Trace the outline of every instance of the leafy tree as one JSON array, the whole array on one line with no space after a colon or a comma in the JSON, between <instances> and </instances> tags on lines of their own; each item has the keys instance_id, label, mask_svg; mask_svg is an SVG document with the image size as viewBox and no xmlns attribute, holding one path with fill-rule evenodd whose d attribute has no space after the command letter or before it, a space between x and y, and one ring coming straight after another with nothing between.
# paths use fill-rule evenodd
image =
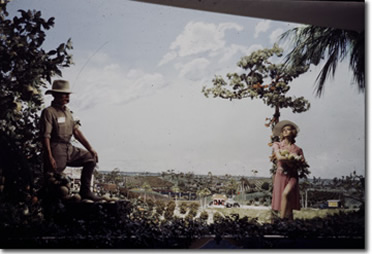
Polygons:
<instances>
[{"instance_id":1,"label":"leafy tree","mask_svg":"<svg viewBox=\"0 0 372 254\"><path fill-rule=\"evenodd\" d=\"M231 178L227 183L225 187L225 190L227 194L231 195L235 195L238 189L239 185L239 184L235 179Z\"/></svg>"},{"instance_id":2,"label":"leafy tree","mask_svg":"<svg viewBox=\"0 0 372 254\"><path fill-rule=\"evenodd\" d=\"M268 182L265 182L261 185L261 189L268 191L270 188L270 186Z\"/></svg>"},{"instance_id":3,"label":"leafy tree","mask_svg":"<svg viewBox=\"0 0 372 254\"><path fill-rule=\"evenodd\" d=\"M239 187L242 193L245 193L249 188L249 184L250 184L248 179L246 177L242 177L240 180L240 187Z\"/></svg>"},{"instance_id":4,"label":"leafy tree","mask_svg":"<svg viewBox=\"0 0 372 254\"><path fill-rule=\"evenodd\" d=\"M363 207L365 203L365 177L361 175L357 175L355 170L348 176L342 176L340 180L340 178L334 178L333 180L332 187L335 188L341 189L345 191L345 197L347 197L358 201L362 203Z\"/></svg>"},{"instance_id":5,"label":"leafy tree","mask_svg":"<svg viewBox=\"0 0 372 254\"><path fill-rule=\"evenodd\" d=\"M98 171L99 170L94 170L93 175L94 175L94 179L96 179L96 181L100 182L104 180L104 174Z\"/></svg>"},{"instance_id":6,"label":"leafy tree","mask_svg":"<svg viewBox=\"0 0 372 254\"><path fill-rule=\"evenodd\" d=\"M143 189L145 194L144 197L144 201L146 202L147 197L147 193L150 192L152 192L152 189L150 184L146 181L145 181L141 187L141 189Z\"/></svg>"},{"instance_id":7,"label":"leafy tree","mask_svg":"<svg viewBox=\"0 0 372 254\"><path fill-rule=\"evenodd\" d=\"M207 221L209 217L209 215L207 211L202 211L200 215L200 219L204 221Z\"/></svg>"},{"instance_id":8,"label":"leafy tree","mask_svg":"<svg viewBox=\"0 0 372 254\"><path fill-rule=\"evenodd\" d=\"M208 176L207 180L208 184L212 184L213 182L213 175L211 171L208 172Z\"/></svg>"},{"instance_id":9,"label":"leafy tree","mask_svg":"<svg viewBox=\"0 0 372 254\"><path fill-rule=\"evenodd\" d=\"M177 184L171 187L172 192L176 193L175 194L175 199L177 203L177 196L181 195L180 194L180 189L178 185L178 182Z\"/></svg>"},{"instance_id":10,"label":"leafy tree","mask_svg":"<svg viewBox=\"0 0 372 254\"><path fill-rule=\"evenodd\" d=\"M359 91L365 91L365 32L350 31L327 27L320 27L309 25L307 26L297 27L282 34L281 39L289 39L294 43L294 47L290 53L286 56L288 63L295 66L299 64L312 64L317 65L325 58L325 63L317 78L316 94L321 97L326 79L331 75L334 76L338 63L349 57L349 65L354 75L354 79L358 85Z\"/></svg>"},{"instance_id":11,"label":"leafy tree","mask_svg":"<svg viewBox=\"0 0 372 254\"><path fill-rule=\"evenodd\" d=\"M179 208L180 209L180 213L182 214L186 214L187 210L187 203L183 202L182 202Z\"/></svg>"},{"instance_id":12,"label":"leafy tree","mask_svg":"<svg viewBox=\"0 0 372 254\"><path fill-rule=\"evenodd\" d=\"M281 63L276 64L268 59L282 56L283 50L275 44L272 49L268 49L258 50L252 53L248 56L242 56L237 65L243 69L244 73L228 73L227 76L229 83L224 80L221 76L216 76L213 80L213 87L209 88L204 87L202 91L206 97L212 96L230 100L247 98L256 99L262 99L265 104L275 109L272 119L268 118L269 122L266 127L275 125L279 120L281 108L291 108L294 113L299 113L307 111L310 107L310 103L303 97L294 98L286 95L290 88L289 83L308 70L309 64L300 64L296 66L289 66Z\"/></svg>"},{"instance_id":13,"label":"leafy tree","mask_svg":"<svg viewBox=\"0 0 372 254\"><path fill-rule=\"evenodd\" d=\"M118 168L114 168L110 173L106 174L105 179L106 182L111 182L117 184L120 182L121 178L120 174L120 170Z\"/></svg>"},{"instance_id":14,"label":"leafy tree","mask_svg":"<svg viewBox=\"0 0 372 254\"><path fill-rule=\"evenodd\" d=\"M201 198L200 201L202 202L202 206L205 207L207 202L206 201L206 197L211 195L213 193L207 188L205 188L197 192L197 195Z\"/></svg>"},{"instance_id":15,"label":"leafy tree","mask_svg":"<svg viewBox=\"0 0 372 254\"><path fill-rule=\"evenodd\" d=\"M43 19L40 11L19 10L20 15L10 18L6 8L8 1L0 1L0 8L0 134L0 167L5 178L5 186L4 191L9 199L14 200L23 199L24 192L32 191L32 184L33 174L42 170L41 156L41 149L38 137L38 115L43 103L43 97L41 93L41 88L46 88L51 82L52 77L62 75L61 68L68 67L72 64L72 57L67 52L73 48L70 40L61 44L55 50L45 51L42 47L46 37L46 31L53 27L55 18Z\"/></svg>"},{"instance_id":16,"label":"leafy tree","mask_svg":"<svg viewBox=\"0 0 372 254\"><path fill-rule=\"evenodd\" d=\"M187 172L185 175L185 179L186 178L188 182L192 182L195 177L195 176L194 172L190 171L191 172Z\"/></svg>"}]
</instances>

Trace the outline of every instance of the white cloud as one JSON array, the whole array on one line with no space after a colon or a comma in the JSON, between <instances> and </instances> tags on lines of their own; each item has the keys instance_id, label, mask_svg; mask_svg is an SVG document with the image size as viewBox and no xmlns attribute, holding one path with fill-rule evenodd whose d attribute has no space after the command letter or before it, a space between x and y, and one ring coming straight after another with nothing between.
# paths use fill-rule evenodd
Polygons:
<instances>
[{"instance_id":1,"label":"white cloud","mask_svg":"<svg viewBox=\"0 0 372 254\"><path fill-rule=\"evenodd\" d=\"M177 57L177 53L175 51L171 51L169 52L165 55L163 57L159 63L158 66L164 65L165 64L171 61Z\"/></svg>"},{"instance_id":2,"label":"white cloud","mask_svg":"<svg viewBox=\"0 0 372 254\"><path fill-rule=\"evenodd\" d=\"M213 55L222 54L222 56L220 57L218 62L220 63L225 62L231 60L233 56L239 52L246 54L247 51L248 53L248 49L247 47L235 44L232 44L231 46L221 49L221 52L216 53Z\"/></svg>"},{"instance_id":3,"label":"white cloud","mask_svg":"<svg viewBox=\"0 0 372 254\"><path fill-rule=\"evenodd\" d=\"M203 78L205 70L206 70L210 63L207 59L203 58L197 58L185 64L177 64L176 66L176 70L177 68L179 72L179 76L182 78L186 78L192 80L198 80L201 78Z\"/></svg>"},{"instance_id":4,"label":"white cloud","mask_svg":"<svg viewBox=\"0 0 372 254\"><path fill-rule=\"evenodd\" d=\"M217 52L214 52L210 54L211 57L215 57L219 56L219 58L218 62L221 63L233 60L236 62L241 58L239 57L245 56L250 54L254 51L261 49L263 49L263 45L255 44L249 47L244 46L235 44L230 45L232 46L226 47ZM238 53L238 57L234 57L237 55Z\"/></svg>"},{"instance_id":5,"label":"white cloud","mask_svg":"<svg viewBox=\"0 0 372 254\"><path fill-rule=\"evenodd\" d=\"M140 77L144 75L144 72L142 70L136 69L132 69L128 71L126 75L127 78L131 79L135 79Z\"/></svg>"},{"instance_id":6,"label":"white cloud","mask_svg":"<svg viewBox=\"0 0 372 254\"><path fill-rule=\"evenodd\" d=\"M148 96L154 94L159 89L163 87L167 84L162 74L158 73L149 73L139 69L133 69L127 70L119 64L111 63L110 64L106 63L103 67L87 66L81 74L78 81L73 87L74 93L71 104L80 110L95 106L99 106L103 104L122 104L138 98ZM108 62L113 62L108 59Z\"/></svg>"},{"instance_id":7,"label":"white cloud","mask_svg":"<svg viewBox=\"0 0 372 254\"><path fill-rule=\"evenodd\" d=\"M242 55L248 54L258 47L256 45L249 47L243 45L233 44L229 44L226 39L226 32L230 30L239 31L243 30L243 27L235 23L227 22L218 24L201 22L189 22L182 31L171 44L169 53L165 54L158 64L158 66L164 65L174 60L174 66L180 77L196 81L204 78L209 79L209 74L219 70L218 65L210 66L211 62L221 63L233 65L238 59ZM239 54L238 58L235 54ZM206 70L208 68L208 74Z\"/></svg>"},{"instance_id":8,"label":"white cloud","mask_svg":"<svg viewBox=\"0 0 372 254\"><path fill-rule=\"evenodd\" d=\"M258 38L259 34L263 32L266 32L270 27L271 21L269 20L265 20L261 21L256 25L255 30L254 38Z\"/></svg>"},{"instance_id":9,"label":"white cloud","mask_svg":"<svg viewBox=\"0 0 372 254\"><path fill-rule=\"evenodd\" d=\"M225 31L232 29L239 31L243 30L243 27L237 24L233 23L223 23L216 25L212 23L196 22L189 22L185 27L184 31L177 37L175 41L171 44L170 49L177 52L180 57L183 57L218 50L224 47L226 43L225 38Z\"/></svg>"},{"instance_id":10,"label":"white cloud","mask_svg":"<svg viewBox=\"0 0 372 254\"><path fill-rule=\"evenodd\" d=\"M278 42L280 35L283 34L284 30L280 28L277 29L270 34L270 42L273 44L277 42Z\"/></svg>"}]
</instances>

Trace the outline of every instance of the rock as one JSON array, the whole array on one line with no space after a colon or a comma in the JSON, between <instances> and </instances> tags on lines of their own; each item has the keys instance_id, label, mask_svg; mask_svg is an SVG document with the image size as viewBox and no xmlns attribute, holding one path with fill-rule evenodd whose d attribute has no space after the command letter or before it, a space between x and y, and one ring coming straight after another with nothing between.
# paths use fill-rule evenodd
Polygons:
<instances>
[{"instance_id":1,"label":"rock","mask_svg":"<svg viewBox=\"0 0 372 254\"><path fill-rule=\"evenodd\" d=\"M85 203L94 203L94 201L89 199L83 199L82 202Z\"/></svg>"},{"instance_id":2,"label":"rock","mask_svg":"<svg viewBox=\"0 0 372 254\"><path fill-rule=\"evenodd\" d=\"M69 189L65 186L60 186L59 189L59 193L60 197L64 198L68 196L69 192Z\"/></svg>"},{"instance_id":3,"label":"rock","mask_svg":"<svg viewBox=\"0 0 372 254\"><path fill-rule=\"evenodd\" d=\"M76 194L72 195L69 199L70 201L75 202L80 202L81 200L81 196L79 194Z\"/></svg>"}]
</instances>

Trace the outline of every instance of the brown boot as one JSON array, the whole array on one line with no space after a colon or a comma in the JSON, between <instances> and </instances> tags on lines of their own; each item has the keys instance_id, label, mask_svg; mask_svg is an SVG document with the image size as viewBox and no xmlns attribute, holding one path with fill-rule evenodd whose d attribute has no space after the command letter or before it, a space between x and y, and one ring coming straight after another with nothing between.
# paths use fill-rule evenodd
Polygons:
<instances>
[{"instance_id":1,"label":"brown boot","mask_svg":"<svg viewBox=\"0 0 372 254\"><path fill-rule=\"evenodd\" d=\"M82 171L81 178L80 194L82 199L88 199L94 201L98 201L104 199L100 197L95 195L91 190L90 187L93 171L95 167L95 162L89 162L85 164Z\"/></svg>"}]
</instances>

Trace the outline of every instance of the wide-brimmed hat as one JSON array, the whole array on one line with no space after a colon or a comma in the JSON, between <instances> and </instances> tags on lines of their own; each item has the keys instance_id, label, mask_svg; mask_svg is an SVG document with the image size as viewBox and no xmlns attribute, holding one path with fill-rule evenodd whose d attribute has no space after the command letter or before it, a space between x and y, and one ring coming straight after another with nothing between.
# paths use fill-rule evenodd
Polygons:
<instances>
[{"instance_id":1,"label":"wide-brimmed hat","mask_svg":"<svg viewBox=\"0 0 372 254\"><path fill-rule=\"evenodd\" d=\"M52 85L52 89L45 92L45 94L58 93L66 93L70 94L72 93L70 89L70 85L68 81L64 80L55 80Z\"/></svg>"},{"instance_id":2,"label":"wide-brimmed hat","mask_svg":"<svg viewBox=\"0 0 372 254\"><path fill-rule=\"evenodd\" d=\"M273 135L276 136L280 136L282 130L284 126L290 125L294 127L297 131L297 134L300 130L299 128L294 122L287 120L283 120L279 122L274 126L273 131Z\"/></svg>"}]
</instances>

